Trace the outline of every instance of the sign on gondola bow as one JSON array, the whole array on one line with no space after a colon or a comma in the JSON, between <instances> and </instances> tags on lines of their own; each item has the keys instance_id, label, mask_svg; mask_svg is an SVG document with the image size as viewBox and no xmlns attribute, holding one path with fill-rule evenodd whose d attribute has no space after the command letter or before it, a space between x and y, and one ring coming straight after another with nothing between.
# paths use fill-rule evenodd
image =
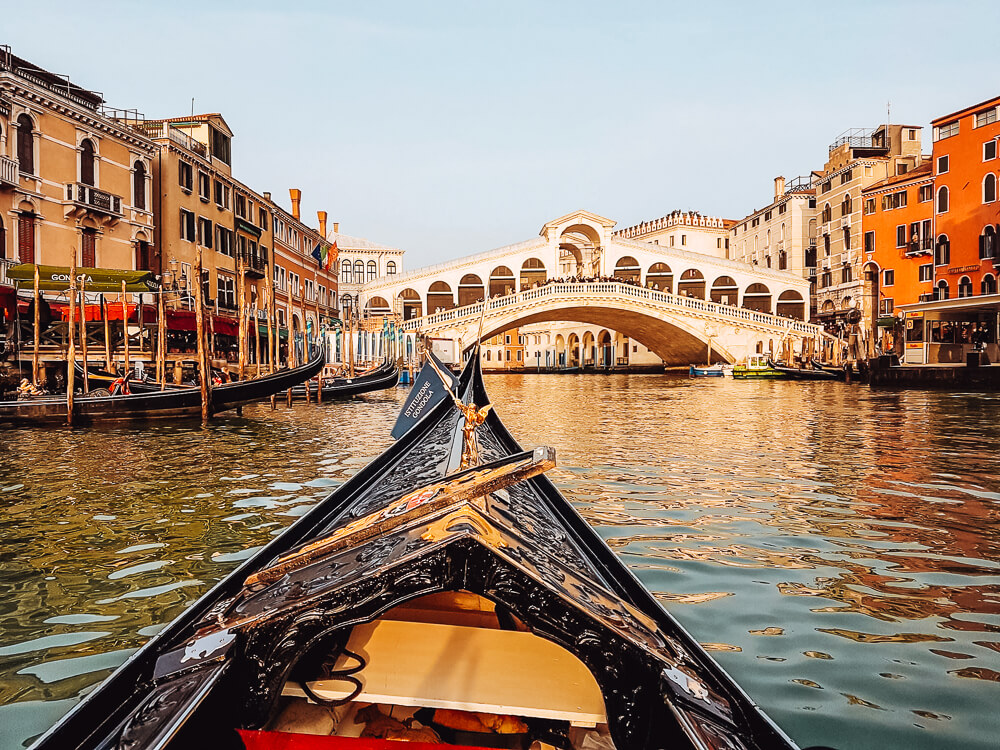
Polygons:
<instances>
[{"instance_id":1,"label":"sign on gondola bow","mask_svg":"<svg viewBox=\"0 0 1000 750\"><path fill-rule=\"evenodd\" d=\"M123 280L126 284L126 292L134 293L153 292L160 290L160 286L154 274L150 271L140 270L136 271L99 268L77 267L77 283L84 281L87 292L96 293L120 293ZM47 291L65 291L69 289L70 267L38 265L39 277L39 289ZM21 282L23 286L33 287L36 266L32 264L19 264L8 269L7 274L9 279Z\"/></svg>"}]
</instances>

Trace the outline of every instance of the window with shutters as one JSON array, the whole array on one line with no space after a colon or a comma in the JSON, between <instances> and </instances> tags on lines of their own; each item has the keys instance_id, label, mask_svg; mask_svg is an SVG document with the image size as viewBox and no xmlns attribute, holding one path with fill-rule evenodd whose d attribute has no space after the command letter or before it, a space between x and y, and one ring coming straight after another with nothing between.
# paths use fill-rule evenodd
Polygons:
<instances>
[{"instance_id":1,"label":"window with shutters","mask_svg":"<svg viewBox=\"0 0 1000 750\"><path fill-rule=\"evenodd\" d=\"M35 263L35 225L34 216L29 214L21 214L18 218L18 258L21 263Z\"/></svg>"},{"instance_id":2,"label":"window with shutters","mask_svg":"<svg viewBox=\"0 0 1000 750\"><path fill-rule=\"evenodd\" d=\"M203 217L198 217L198 236L200 244L207 248L211 249L213 245L213 225L212 221Z\"/></svg>"},{"instance_id":3,"label":"window with shutters","mask_svg":"<svg viewBox=\"0 0 1000 750\"><path fill-rule=\"evenodd\" d=\"M195 213L180 208L180 238L185 241L196 242L196 236Z\"/></svg>"},{"instance_id":4,"label":"window with shutters","mask_svg":"<svg viewBox=\"0 0 1000 750\"><path fill-rule=\"evenodd\" d=\"M979 236L979 255L980 259L991 259L996 257L996 241L997 237L994 225L987 225Z\"/></svg>"},{"instance_id":5,"label":"window with shutters","mask_svg":"<svg viewBox=\"0 0 1000 750\"><path fill-rule=\"evenodd\" d=\"M148 242L140 240L136 242L136 270L152 270L152 254L151 247Z\"/></svg>"},{"instance_id":6,"label":"window with shutters","mask_svg":"<svg viewBox=\"0 0 1000 750\"><path fill-rule=\"evenodd\" d=\"M95 186L95 165L96 159L94 143L89 139L84 139L80 145L80 181L85 185Z\"/></svg>"},{"instance_id":7,"label":"window with shutters","mask_svg":"<svg viewBox=\"0 0 1000 750\"><path fill-rule=\"evenodd\" d=\"M866 253L870 253L874 252L875 248L875 231L866 231L864 234L864 249Z\"/></svg>"},{"instance_id":8,"label":"window with shutters","mask_svg":"<svg viewBox=\"0 0 1000 750\"><path fill-rule=\"evenodd\" d=\"M982 199L983 203L989 203L997 201L997 178L995 174L989 173L984 178L982 192L983 194Z\"/></svg>"},{"instance_id":9,"label":"window with shutters","mask_svg":"<svg viewBox=\"0 0 1000 750\"><path fill-rule=\"evenodd\" d=\"M178 178L180 187L190 194L193 188L193 169L192 165L186 162L180 161L178 164Z\"/></svg>"},{"instance_id":10,"label":"window with shutters","mask_svg":"<svg viewBox=\"0 0 1000 750\"><path fill-rule=\"evenodd\" d=\"M19 171L24 174L35 175L34 151L33 124L30 116L23 114L18 117L17 124L17 155L19 163Z\"/></svg>"},{"instance_id":11,"label":"window with shutters","mask_svg":"<svg viewBox=\"0 0 1000 750\"><path fill-rule=\"evenodd\" d=\"M938 239L935 250L935 265L947 265L950 261L950 239L945 235L941 235Z\"/></svg>"},{"instance_id":12,"label":"window with shutters","mask_svg":"<svg viewBox=\"0 0 1000 750\"><path fill-rule=\"evenodd\" d=\"M0 218L0 259L7 259L7 252L6 231L2 215Z\"/></svg>"},{"instance_id":13,"label":"window with shutters","mask_svg":"<svg viewBox=\"0 0 1000 750\"><path fill-rule=\"evenodd\" d=\"M906 225L898 225L896 228L896 244L897 248L902 248L906 246L907 238L907 229Z\"/></svg>"},{"instance_id":14,"label":"window with shutters","mask_svg":"<svg viewBox=\"0 0 1000 750\"><path fill-rule=\"evenodd\" d=\"M894 286L894 269L884 269L883 272L883 286Z\"/></svg>"},{"instance_id":15,"label":"window with shutters","mask_svg":"<svg viewBox=\"0 0 1000 750\"><path fill-rule=\"evenodd\" d=\"M931 263L919 265L918 276L920 282L933 281L933 267Z\"/></svg>"},{"instance_id":16,"label":"window with shutters","mask_svg":"<svg viewBox=\"0 0 1000 750\"><path fill-rule=\"evenodd\" d=\"M209 202L211 198L211 179L207 173L200 171L198 173L198 189L199 197L202 202Z\"/></svg>"},{"instance_id":17,"label":"window with shutters","mask_svg":"<svg viewBox=\"0 0 1000 750\"><path fill-rule=\"evenodd\" d=\"M133 206L137 209L142 210L146 210L146 170L144 164L140 161L136 161L134 165L133 174Z\"/></svg>"},{"instance_id":18,"label":"window with shutters","mask_svg":"<svg viewBox=\"0 0 1000 750\"><path fill-rule=\"evenodd\" d=\"M949 192L947 186L943 186L938 190L937 201L937 213L946 213L949 209Z\"/></svg>"},{"instance_id":19,"label":"window with shutters","mask_svg":"<svg viewBox=\"0 0 1000 750\"><path fill-rule=\"evenodd\" d=\"M82 230L82 242L81 265L85 267L96 267L96 231L89 229Z\"/></svg>"}]
</instances>

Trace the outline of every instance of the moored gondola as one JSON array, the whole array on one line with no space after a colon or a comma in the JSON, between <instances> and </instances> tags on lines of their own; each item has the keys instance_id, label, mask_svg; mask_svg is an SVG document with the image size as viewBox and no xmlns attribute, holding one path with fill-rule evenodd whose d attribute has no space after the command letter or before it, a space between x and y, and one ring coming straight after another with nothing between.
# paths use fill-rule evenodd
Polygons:
<instances>
[{"instance_id":1,"label":"moored gondola","mask_svg":"<svg viewBox=\"0 0 1000 750\"><path fill-rule=\"evenodd\" d=\"M370 372L353 377L325 378L323 384L323 399L340 399L371 392L393 388L398 384L400 371L399 364L395 362L387 361ZM302 384L292 389L294 398L304 398L306 385ZM317 392L317 383L309 382L310 391L314 396Z\"/></svg>"},{"instance_id":2,"label":"moored gondola","mask_svg":"<svg viewBox=\"0 0 1000 750\"><path fill-rule=\"evenodd\" d=\"M199 388L176 388L167 390L108 396L77 396L74 400L74 423L80 424L192 417L201 415L201 394ZM263 399L291 388L318 373L324 365L325 359L322 350L318 349L314 357L302 366L283 370L258 378L214 386L212 390L212 412L217 413ZM29 425L60 423L67 420L67 405L65 396L49 397L0 402L0 424Z\"/></svg>"},{"instance_id":3,"label":"moored gondola","mask_svg":"<svg viewBox=\"0 0 1000 750\"><path fill-rule=\"evenodd\" d=\"M813 367L807 368L798 368L781 365L768 359L768 365L773 369L786 374L789 379L796 380L831 381L844 380L843 372L839 372L839 378L837 372L823 369L817 369Z\"/></svg>"},{"instance_id":4,"label":"moored gondola","mask_svg":"<svg viewBox=\"0 0 1000 750\"><path fill-rule=\"evenodd\" d=\"M419 419L396 443L241 566L151 640L35 743L36 750L108 748L387 748L369 737L513 748L618 748L790 748L795 746L658 603L542 473L555 463L552 449L522 450L490 407L475 351L451 398L441 379L416 393L431 398Z\"/></svg>"}]
</instances>

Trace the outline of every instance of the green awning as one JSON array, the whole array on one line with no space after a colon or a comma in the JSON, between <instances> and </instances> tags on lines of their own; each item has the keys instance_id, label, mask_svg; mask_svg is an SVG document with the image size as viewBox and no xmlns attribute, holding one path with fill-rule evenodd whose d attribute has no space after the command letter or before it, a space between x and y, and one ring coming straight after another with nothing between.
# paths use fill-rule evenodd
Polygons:
<instances>
[{"instance_id":1,"label":"green awning","mask_svg":"<svg viewBox=\"0 0 1000 750\"><path fill-rule=\"evenodd\" d=\"M891 315L879 317L876 322L876 327L887 328L893 328L896 323L896 318Z\"/></svg>"},{"instance_id":2,"label":"green awning","mask_svg":"<svg viewBox=\"0 0 1000 750\"><path fill-rule=\"evenodd\" d=\"M159 291L160 286L152 272L81 267L77 269L78 286L80 280L85 280L86 292L99 293L120 293L123 280L126 285L126 292L138 293ZM69 289L70 267L39 265L39 289L47 291L65 291ZM34 287L35 264L17 264L7 270L7 278L22 282L22 286Z\"/></svg>"}]
</instances>

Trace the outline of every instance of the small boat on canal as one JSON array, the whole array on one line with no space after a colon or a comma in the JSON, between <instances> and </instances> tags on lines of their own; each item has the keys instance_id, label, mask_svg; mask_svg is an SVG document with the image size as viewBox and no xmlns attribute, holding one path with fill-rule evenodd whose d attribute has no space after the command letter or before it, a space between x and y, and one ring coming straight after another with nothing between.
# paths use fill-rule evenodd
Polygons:
<instances>
[{"instance_id":1,"label":"small boat on canal","mask_svg":"<svg viewBox=\"0 0 1000 750\"><path fill-rule=\"evenodd\" d=\"M689 366L689 377L694 378L719 377L724 377L726 373L726 367L720 363L709 366L699 366L693 364Z\"/></svg>"},{"instance_id":2,"label":"small boat on canal","mask_svg":"<svg viewBox=\"0 0 1000 750\"><path fill-rule=\"evenodd\" d=\"M782 365L769 361L769 366L774 369L786 374L789 379L796 380L829 381L842 381L845 379L844 372L833 369L818 369L813 366L804 368L790 367Z\"/></svg>"},{"instance_id":3,"label":"small boat on canal","mask_svg":"<svg viewBox=\"0 0 1000 750\"><path fill-rule=\"evenodd\" d=\"M397 442L230 574L132 656L36 742L35 750L242 748L388 750L400 739L447 746L527 748L535 741L545 750L690 748L742 750L796 746L667 612L543 474L556 463L553 448L522 449L489 404L476 349L454 386L445 372L415 388L397 423Z\"/></svg>"},{"instance_id":4,"label":"small boat on canal","mask_svg":"<svg viewBox=\"0 0 1000 750\"><path fill-rule=\"evenodd\" d=\"M74 423L86 424L194 417L201 415L201 394L199 388L178 388L133 393L128 395L79 395L74 398ZM316 375L324 367L325 357L321 348L317 348L316 356L300 367L280 370L259 378L216 385L212 388L211 411L217 413L260 400L287 390ZM23 426L62 423L67 419L67 396L44 396L21 400L0 402L0 425L9 424Z\"/></svg>"},{"instance_id":5,"label":"small boat on canal","mask_svg":"<svg viewBox=\"0 0 1000 750\"><path fill-rule=\"evenodd\" d=\"M746 363L737 365L733 369L732 374L735 379L786 379L789 377L787 373L774 367L766 355L759 354L749 355Z\"/></svg>"}]
</instances>

